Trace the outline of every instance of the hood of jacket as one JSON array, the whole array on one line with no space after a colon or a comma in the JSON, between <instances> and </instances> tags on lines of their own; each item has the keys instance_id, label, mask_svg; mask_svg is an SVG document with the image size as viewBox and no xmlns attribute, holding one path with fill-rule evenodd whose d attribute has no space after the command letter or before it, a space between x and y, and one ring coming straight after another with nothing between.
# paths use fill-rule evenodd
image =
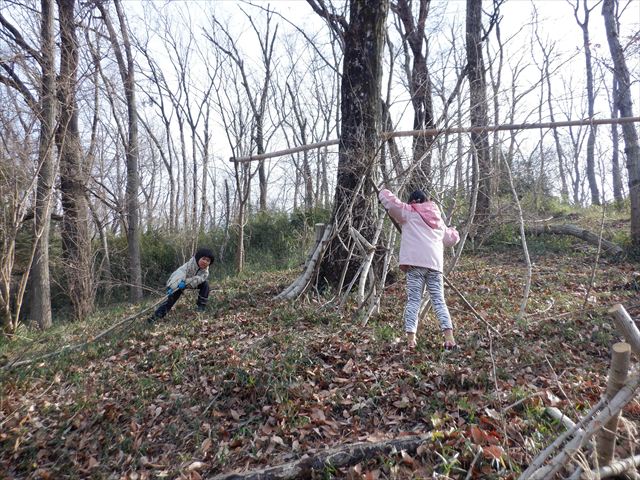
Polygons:
<instances>
[{"instance_id":1,"label":"hood of jacket","mask_svg":"<svg viewBox=\"0 0 640 480\"><path fill-rule=\"evenodd\" d=\"M433 201L427 201L422 203L414 203L410 205L413 210L420 215L424 222L430 227L434 229L438 228L444 224L441 217L440 211Z\"/></svg>"}]
</instances>

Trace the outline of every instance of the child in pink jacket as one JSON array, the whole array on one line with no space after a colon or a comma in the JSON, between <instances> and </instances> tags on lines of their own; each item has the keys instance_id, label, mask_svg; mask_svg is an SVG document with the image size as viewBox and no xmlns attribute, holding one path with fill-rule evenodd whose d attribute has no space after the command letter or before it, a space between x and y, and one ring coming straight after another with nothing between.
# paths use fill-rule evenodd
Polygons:
<instances>
[{"instance_id":1,"label":"child in pink jacket","mask_svg":"<svg viewBox=\"0 0 640 480\"><path fill-rule=\"evenodd\" d=\"M445 339L444 348L448 350L457 348L453 333L453 327L449 311L444 299L443 268L444 247L454 246L459 240L459 235L455 227L447 227L442 219L438 206L421 190L414 191L409 197L408 203L402 202L386 188L379 192L379 199L391 217L401 225L402 231L399 259L400 268L406 272L407 292L407 301L404 313L405 330L409 348L415 348L416 342L415 337L418 325L418 316L425 284L429 293L431 301Z\"/></svg>"}]
</instances>

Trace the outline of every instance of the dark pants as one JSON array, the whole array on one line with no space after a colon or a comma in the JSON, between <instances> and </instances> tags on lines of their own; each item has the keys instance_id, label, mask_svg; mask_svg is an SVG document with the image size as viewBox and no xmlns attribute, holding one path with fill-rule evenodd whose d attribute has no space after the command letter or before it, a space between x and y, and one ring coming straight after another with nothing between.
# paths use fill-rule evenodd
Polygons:
<instances>
[{"instance_id":1,"label":"dark pants","mask_svg":"<svg viewBox=\"0 0 640 480\"><path fill-rule=\"evenodd\" d=\"M155 312L154 316L157 318L163 318L171 309L184 292L184 289L177 289L170 295L168 295L167 300L160 305ZM198 306L202 307L206 306L208 299L210 288L207 280L205 281L198 286L198 297L196 303Z\"/></svg>"}]
</instances>

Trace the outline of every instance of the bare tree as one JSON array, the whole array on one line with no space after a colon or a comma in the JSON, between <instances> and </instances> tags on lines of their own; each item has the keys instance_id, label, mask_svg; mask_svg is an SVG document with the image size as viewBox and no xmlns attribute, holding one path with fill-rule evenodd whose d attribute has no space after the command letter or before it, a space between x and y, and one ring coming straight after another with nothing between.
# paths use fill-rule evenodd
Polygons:
<instances>
[{"instance_id":1,"label":"bare tree","mask_svg":"<svg viewBox=\"0 0 640 480\"><path fill-rule=\"evenodd\" d=\"M142 298L140 248L139 202L138 198L140 181L139 182L138 161L139 150L138 141L138 113L136 103L134 68L134 64L128 29L120 0L113 0L119 23L121 40L118 40L118 35L112 23L109 11L102 2L98 1L95 6L100 10L104 22L109 34L109 40L116 58L125 93L127 109L128 130L127 143L125 147L127 171L126 194L127 228L128 261L130 290L130 300L136 302Z\"/></svg>"},{"instance_id":2,"label":"bare tree","mask_svg":"<svg viewBox=\"0 0 640 480\"><path fill-rule=\"evenodd\" d=\"M470 100L470 120L471 126L486 126L488 122L488 107L486 95L487 90L482 45L482 0L467 0L466 27L466 42L468 67L467 74L469 80ZM475 218L477 223L481 228L486 227L490 212L491 170L492 172L488 134L485 130L479 133L475 132L470 135L473 147L472 154L474 158L473 169L474 183L478 183L478 193Z\"/></svg>"},{"instance_id":3,"label":"bare tree","mask_svg":"<svg viewBox=\"0 0 640 480\"><path fill-rule=\"evenodd\" d=\"M212 18L216 28L224 36L224 43L219 39L206 34L213 44L227 55L236 65L239 71L243 88L253 116L252 135L257 154L265 153L268 135L265 131L265 125L268 95L274 68L274 48L278 30L277 23L271 32L273 13L267 10L265 17L266 23L264 34L260 31L254 20L250 15L243 11L248 19L259 43L262 66L264 70L259 85L253 86L250 77L250 73L247 69L242 55L237 46L237 41L233 39L227 28L216 19ZM258 173L260 193L259 198L259 207L261 211L266 211L267 203L267 176L264 161L259 161L258 166Z\"/></svg>"},{"instance_id":4,"label":"bare tree","mask_svg":"<svg viewBox=\"0 0 640 480\"><path fill-rule=\"evenodd\" d=\"M60 71L58 83L58 96L60 104L60 116L56 136L60 157L60 188L62 196L63 218L61 235L63 247L63 254L66 266L65 274L68 293L73 309L73 314L76 319L84 319L94 309L93 294L92 256L89 229L89 212L86 188L88 181L88 164L83 155L78 121L77 86L77 74L79 62L79 49L76 31L76 0L57 0L60 26Z\"/></svg>"},{"instance_id":5,"label":"bare tree","mask_svg":"<svg viewBox=\"0 0 640 480\"><path fill-rule=\"evenodd\" d=\"M149 68L147 75L151 88L142 90L146 95L149 102L155 105L158 110L163 129L162 135L155 133L152 124L141 117L140 121L149 136L156 146L168 176L169 188L169 210L168 221L169 231L175 231L178 227L178 201L177 197L178 185L178 167L176 158L174 154L175 148L171 133L171 129L173 112L165 98L167 96L171 97L172 90L167 83L166 78L147 45L138 40L136 44L137 49L143 54Z\"/></svg>"},{"instance_id":6,"label":"bare tree","mask_svg":"<svg viewBox=\"0 0 640 480\"><path fill-rule=\"evenodd\" d=\"M229 63L222 66L219 82L214 86L215 92L215 103L222 121L228 144L234 156L250 153L252 141L250 137L252 116L250 107L243 103L246 97L240 91L239 72L237 68L229 68ZM249 162L244 163L234 162L232 175L235 181L237 201L236 210L236 224L238 231L238 237L236 251L236 269L238 273L243 271L245 263L245 226L247 218L247 209L251 191L252 181L258 170L257 166L254 170ZM226 196L228 205L230 202L227 186ZM227 214L227 222L231 213L229 208ZM232 85L232 88L226 88L225 85Z\"/></svg>"},{"instance_id":7,"label":"bare tree","mask_svg":"<svg viewBox=\"0 0 640 480\"><path fill-rule=\"evenodd\" d=\"M620 169L619 128L616 123L612 123L611 127L612 149L611 163L612 165L612 178L613 194L615 202L618 208L621 208L623 203L624 197L621 168ZM612 78L611 101L610 99L611 110L611 117L615 119L619 117L619 110L617 106L619 102L618 98L619 92L618 80L613 74Z\"/></svg>"},{"instance_id":8,"label":"bare tree","mask_svg":"<svg viewBox=\"0 0 640 480\"><path fill-rule=\"evenodd\" d=\"M29 266L33 261L38 245L38 237L41 232L35 231L26 266L20 263L16 254L16 242L24 224L30 216L35 216L35 212L29 212L38 175L33 174L42 168L42 163L32 164L33 152L38 149L32 140L34 128L38 123L29 110L25 112L24 105L16 92L9 88L1 88L0 98L5 106L13 107L14 111L9 113L8 109L2 109L0 116L0 127L2 131L0 138L0 196L3 200L0 206L0 321L1 333L14 333L18 327L25 296L27 281L29 277ZM51 312L49 303L46 308ZM50 148L53 141L50 137Z\"/></svg>"},{"instance_id":9,"label":"bare tree","mask_svg":"<svg viewBox=\"0 0 640 480\"><path fill-rule=\"evenodd\" d=\"M31 280L33 288L39 293L33 296L31 304L31 316L37 320L39 326L44 329L49 328L52 323L50 291L49 252L50 219L57 164L54 154L54 137L56 126L56 94L54 8L53 0L41 0L40 35L40 48L32 47L17 28L0 13L0 34L21 52L16 55L15 59L25 56L35 59L40 69L38 83L39 99L34 98L29 87L20 77L11 58L0 60L0 66L5 74L0 74L0 82L20 93L40 122L38 157L36 168L37 185L34 212L33 235L33 248ZM18 307L15 318L17 322L26 284L26 273L18 292L11 292L11 274L15 249L15 236L13 240L5 239L2 258L3 278L1 298L3 307L2 322L3 326L10 329L15 328L15 323L11 319L11 297L15 294L15 302ZM23 203L17 200L14 209L14 225L18 227L25 213L18 207Z\"/></svg>"},{"instance_id":10,"label":"bare tree","mask_svg":"<svg viewBox=\"0 0 640 480\"><path fill-rule=\"evenodd\" d=\"M592 61L591 43L589 29L590 12L600 3L600 0L590 9L587 4L587 0L575 0L575 4L570 0L574 13L574 17L582 32L587 84L587 94L588 114L591 119L594 115L594 105L595 101L593 68ZM587 170L587 177L591 195L591 203L597 206L601 204L595 169L596 162L595 161L594 152L596 137L596 125L590 125L587 141L587 154L586 158ZM583 20L580 20L579 13L580 2L582 4Z\"/></svg>"},{"instance_id":11,"label":"bare tree","mask_svg":"<svg viewBox=\"0 0 640 480\"><path fill-rule=\"evenodd\" d=\"M544 81L546 85L546 94L547 92L546 104L549 114L549 118L552 123L556 122L554 102L552 100L551 68L552 62L552 56L555 48L555 44L545 44L540 37L537 27L535 33L537 42L542 54L543 68L541 72ZM560 177L561 188L560 193L563 201L568 201L569 194L565 170L565 154L563 150L558 129L554 126L551 130L553 135L555 150L557 156L559 177Z\"/></svg>"},{"instance_id":12,"label":"bare tree","mask_svg":"<svg viewBox=\"0 0 640 480\"><path fill-rule=\"evenodd\" d=\"M414 112L413 125L413 130L424 130L435 126L433 109L432 86L427 62L429 50L428 39L425 32L425 27L429 11L431 0L420 0L417 9L417 15L415 19L412 9L412 2L407 0L398 0L390 3L390 7L400 21L399 29L403 42L403 48L407 59L405 68L409 86L409 91ZM431 144L433 137L418 135L413 138L413 163L420 163L414 171L413 178L407 180L407 186L410 190L424 186L425 179L429 185L433 184L431 165ZM411 57L411 66L407 65L409 57Z\"/></svg>"},{"instance_id":13,"label":"bare tree","mask_svg":"<svg viewBox=\"0 0 640 480\"><path fill-rule=\"evenodd\" d=\"M350 231L355 228L366 238L371 239L375 233L372 218L376 203L371 202L371 186L365 182L371 175L378 156L379 132L381 124L381 102L382 56L384 44L384 31L389 5L388 0L367 1L363 0L349 0L349 23L342 17L325 16L338 32L343 30L344 50L341 90L341 125L337 181L332 217L332 224L336 232L320 265L320 278L341 290L345 283L352 284L358 274L358 263L353 256L355 245ZM309 2L312 6L320 4L325 12L331 11L318 1Z\"/></svg>"},{"instance_id":14,"label":"bare tree","mask_svg":"<svg viewBox=\"0 0 640 480\"><path fill-rule=\"evenodd\" d=\"M604 0L602 9L610 52L614 66L614 76L617 80L618 90L616 98L617 107L622 117L633 117L630 76L619 37L619 33L615 18L615 13L616 0ZM631 206L631 239L634 246L640 246L640 151L637 132L634 123L626 123L621 126L625 145L625 152L627 159L629 194Z\"/></svg>"}]
</instances>

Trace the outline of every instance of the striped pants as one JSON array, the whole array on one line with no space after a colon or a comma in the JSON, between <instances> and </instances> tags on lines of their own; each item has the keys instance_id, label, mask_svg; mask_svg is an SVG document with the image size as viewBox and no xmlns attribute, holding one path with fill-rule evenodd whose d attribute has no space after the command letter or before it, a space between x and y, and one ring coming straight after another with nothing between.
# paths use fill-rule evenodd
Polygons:
<instances>
[{"instance_id":1,"label":"striped pants","mask_svg":"<svg viewBox=\"0 0 640 480\"><path fill-rule=\"evenodd\" d=\"M448 308L445 302L444 296L443 273L423 267L411 267L406 273L407 302L404 313L405 332L412 333L416 333L418 324L418 317L424 289L425 283L436 315L438 319L442 331L453 328Z\"/></svg>"}]
</instances>

